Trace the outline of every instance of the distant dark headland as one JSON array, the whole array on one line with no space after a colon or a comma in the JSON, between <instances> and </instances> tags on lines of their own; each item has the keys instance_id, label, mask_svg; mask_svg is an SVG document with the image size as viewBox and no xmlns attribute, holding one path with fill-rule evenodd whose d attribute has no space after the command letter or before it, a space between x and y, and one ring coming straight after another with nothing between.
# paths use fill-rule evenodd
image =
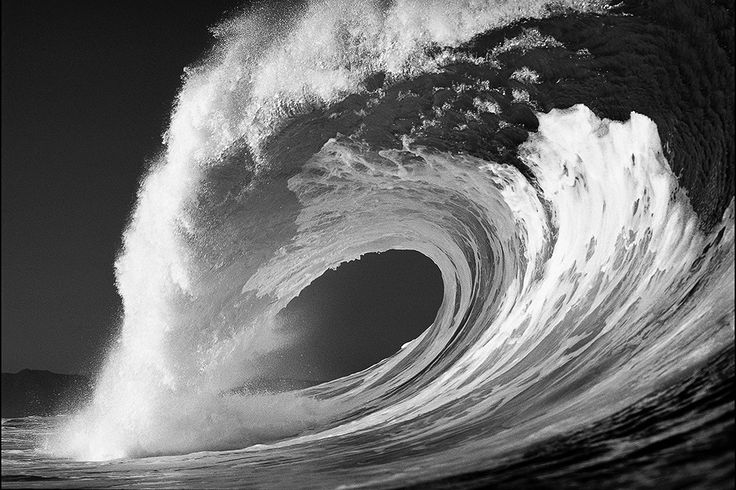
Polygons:
<instances>
[{"instance_id":1,"label":"distant dark headland","mask_svg":"<svg viewBox=\"0 0 736 490\"><path fill-rule=\"evenodd\" d=\"M82 375L70 375L54 373L49 371L24 369L16 373L2 373L1 400L1 416L4 418L21 417L33 415L52 415L62 413L72 408L81 401L89 397L91 393L90 379Z\"/></svg>"}]
</instances>

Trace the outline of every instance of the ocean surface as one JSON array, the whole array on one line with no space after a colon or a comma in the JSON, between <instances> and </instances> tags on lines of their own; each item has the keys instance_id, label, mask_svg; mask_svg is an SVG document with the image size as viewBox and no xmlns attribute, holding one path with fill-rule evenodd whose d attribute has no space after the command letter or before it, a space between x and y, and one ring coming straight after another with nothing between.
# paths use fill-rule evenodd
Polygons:
<instances>
[{"instance_id":1,"label":"ocean surface","mask_svg":"<svg viewBox=\"0 0 736 490\"><path fill-rule=\"evenodd\" d=\"M734 26L729 2L659 1L445 2L325 2L249 10L213 28L214 47L187 70L158 159L143 179L115 268L123 309L120 331L87 404L63 416L2 419L2 487L130 487L469 488L734 488ZM243 389L262 375L263 360L291 341L275 316L313 280L344 262L391 249L419 251L440 268L445 294L433 325L392 356L360 372L304 389Z\"/></svg>"}]
</instances>

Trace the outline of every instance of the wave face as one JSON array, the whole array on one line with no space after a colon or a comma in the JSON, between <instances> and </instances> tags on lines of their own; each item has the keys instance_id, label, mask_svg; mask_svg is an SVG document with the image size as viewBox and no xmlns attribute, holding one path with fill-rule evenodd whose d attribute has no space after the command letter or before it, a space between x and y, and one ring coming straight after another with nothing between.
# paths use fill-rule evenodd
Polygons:
<instances>
[{"instance_id":1,"label":"wave face","mask_svg":"<svg viewBox=\"0 0 736 490\"><path fill-rule=\"evenodd\" d=\"M115 269L124 311L121 332L98 379L93 401L63 425L46 445L54 454L88 461L214 451L197 457L220 482L282 483L302 471L323 483L347 481L388 486L469 475L469 481L499 482L548 476L609 470L625 483L628 467L641 475L665 473L666 462L689 474L732 479L732 456L719 439L733 433L733 376L734 298L733 110L733 62L715 33L695 37L676 29L675 17L705 19L698 10L663 13L654 3L611 8L600 2L397 2L392 4L330 1L280 11L254 10L214 28L217 44L206 60L187 70L159 159L144 178ZM262 359L291 342L275 320L277 313L323 272L366 253L393 249L419 250L441 269L444 298L433 325L393 356L361 372L306 389L280 393L251 393L238 389L260 375ZM654 67L654 60L707 65L695 80L676 66ZM715 448L691 468L677 459L701 446ZM179 456L166 464L187 466L192 456ZM710 48L710 62L692 54Z\"/></svg>"}]
</instances>

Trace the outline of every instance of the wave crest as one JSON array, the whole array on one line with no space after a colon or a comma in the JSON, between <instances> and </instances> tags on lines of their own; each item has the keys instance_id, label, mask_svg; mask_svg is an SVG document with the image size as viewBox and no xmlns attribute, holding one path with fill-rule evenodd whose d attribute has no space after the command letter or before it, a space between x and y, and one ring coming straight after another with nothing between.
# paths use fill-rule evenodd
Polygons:
<instances>
[{"instance_id":1,"label":"wave crest","mask_svg":"<svg viewBox=\"0 0 736 490\"><path fill-rule=\"evenodd\" d=\"M478 460L592 423L633 403L733 342L734 201L715 230L705 233L665 159L655 123L636 112L625 123L598 118L585 106L534 113L539 126L518 149L518 162L512 165L431 146L421 137L435 125L429 120L404 132L401 147L376 144L360 129L338 134L312 152L303 140L310 122L290 117L367 91L365 78L378 71L413 82L412 76L434 70L443 58L428 47L466 42L473 34L521 17L549 15L542 2L518 8L464 9L462 16L418 15L419 5L401 1L386 11L367 6L320 4L291 19L287 31L276 36L262 19L235 20L220 27L221 46L207 63L189 74L174 112L163 159L145 179L116 269L124 310L122 332L99 379L93 403L74 416L49 445L54 452L87 460L237 448L281 440L272 447L295 447L331 437L356 446L359 433L403 443L427 444L440 435L458 444L474 443ZM290 341L275 325L276 314L307 285L326 270L367 252L409 248L424 253L440 267L445 287L443 302L432 326L395 355L359 373L297 392L262 395L233 391L258 374L261 358ZM476 119L498 109L491 102L466 98L466 113L457 108L468 86L453 86L458 99L438 106L436 118L453 122L460 112ZM298 148L304 164L274 160L270 152L274 141ZM323 42L303 43L306 31L326 24ZM356 114L382 97L381 89L370 92ZM290 139L273 139L291 129Z\"/></svg>"}]
</instances>

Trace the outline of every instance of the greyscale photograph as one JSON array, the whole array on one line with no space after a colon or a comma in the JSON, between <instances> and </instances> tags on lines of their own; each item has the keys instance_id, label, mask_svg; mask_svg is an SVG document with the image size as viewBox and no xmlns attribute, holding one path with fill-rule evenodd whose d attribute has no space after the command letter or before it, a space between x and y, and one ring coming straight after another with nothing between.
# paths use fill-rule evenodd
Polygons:
<instances>
[{"instance_id":1,"label":"greyscale photograph","mask_svg":"<svg viewBox=\"0 0 736 490\"><path fill-rule=\"evenodd\" d=\"M2 0L2 13L2 380L2 488L361 489L733 489L736 485L734 349L735 316L734 0L121 0Z\"/></svg>"}]
</instances>

